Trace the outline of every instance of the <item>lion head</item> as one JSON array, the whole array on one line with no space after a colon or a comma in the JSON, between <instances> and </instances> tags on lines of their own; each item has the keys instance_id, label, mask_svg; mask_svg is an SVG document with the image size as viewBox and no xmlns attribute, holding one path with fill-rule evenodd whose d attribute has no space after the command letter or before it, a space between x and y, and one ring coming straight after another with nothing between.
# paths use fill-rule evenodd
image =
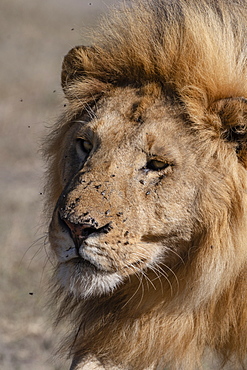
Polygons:
<instances>
[{"instance_id":1,"label":"lion head","mask_svg":"<svg viewBox=\"0 0 247 370\"><path fill-rule=\"evenodd\" d=\"M198 366L207 347L234 361L237 367L244 362L247 343L246 289L247 233L246 187L247 183L247 113L246 50L245 40L246 32L246 1L233 5L226 1L176 1L170 2L158 0L152 3L143 1L125 6L104 23L92 47L79 46L71 50L64 59L62 74L62 84L68 103L67 109L48 139L46 153L50 161L48 173L49 209L53 211L48 235L56 260L54 279L57 290L55 296L61 303L58 316L61 321L68 315L75 328L71 330L71 351L80 362L86 355L94 355L104 364L108 363L117 365L124 369L145 369L149 367L168 366L173 369L193 369Z\"/></svg>"}]
</instances>

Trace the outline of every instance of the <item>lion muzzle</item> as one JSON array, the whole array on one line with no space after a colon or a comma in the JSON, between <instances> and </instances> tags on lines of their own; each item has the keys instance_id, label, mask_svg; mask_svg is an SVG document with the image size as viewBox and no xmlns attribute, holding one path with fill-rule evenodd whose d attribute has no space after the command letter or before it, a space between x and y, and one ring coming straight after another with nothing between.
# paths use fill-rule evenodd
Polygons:
<instances>
[{"instance_id":1,"label":"lion muzzle","mask_svg":"<svg viewBox=\"0 0 247 370\"><path fill-rule=\"evenodd\" d=\"M72 221L67 216L60 212L59 211L59 216L60 221L63 225L63 226L67 228L74 242L76 247L79 248L83 243L90 235L95 234L92 236L97 236L97 234L101 234L102 233L107 234L112 228L111 223L109 222L101 227L99 227L97 221L96 221L91 217L87 215L87 217L83 222L83 220L79 222L78 220Z\"/></svg>"}]
</instances>

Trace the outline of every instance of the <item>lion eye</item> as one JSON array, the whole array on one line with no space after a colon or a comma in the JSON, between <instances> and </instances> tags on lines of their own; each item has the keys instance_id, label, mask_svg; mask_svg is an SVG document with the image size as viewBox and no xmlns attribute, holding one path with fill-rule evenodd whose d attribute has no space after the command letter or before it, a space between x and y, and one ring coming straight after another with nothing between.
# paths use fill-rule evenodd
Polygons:
<instances>
[{"instance_id":1,"label":"lion eye","mask_svg":"<svg viewBox=\"0 0 247 370\"><path fill-rule=\"evenodd\" d=\"M169 165L169 163L157 160L150 160L147 164L147 168L151 170L157 171L162 170L168 167Z\"/></svg>"},{"instance_id":2,"label":"lion eye","mask_svg":"<svg viewBox=\"0 0 247 370\"><path fill-rule=\"evenodd\" d=\"M93 147L92 143L90 141L82 139L77 139L77 150L80 151L85 152L83 153L89 154L91 151Z\"/></svg>"}]
</instances>

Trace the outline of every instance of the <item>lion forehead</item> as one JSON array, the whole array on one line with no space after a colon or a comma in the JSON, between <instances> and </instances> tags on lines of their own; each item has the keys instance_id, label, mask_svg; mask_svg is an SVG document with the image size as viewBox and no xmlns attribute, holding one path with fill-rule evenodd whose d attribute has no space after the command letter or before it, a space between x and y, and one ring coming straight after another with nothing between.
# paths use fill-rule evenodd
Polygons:
<instances>
[{"instance_id":1,"label":"lion forehead","mask_svg":"<svg viewBox=\"0 0 247 370\"><path fill-rule=\"evenodd\" d=\"M158 84L146 93L145 88L139 89L127 87L122 87L112 88L97 104L96 111L92 114L91 119L81 128L84 131L92 130L99 138L99 140L105 139L107 143L105 149L107 152L113 148L118 148L127 138L129 143L128 150L134 149L133 143L139 134L139 140L146 143L149 149L155 145L155 151L160 152L164 151L164 142L165 138L170 136L170 142L173 141L175 146L178 138L183 141L186 136L190 136L185 124L184 125L183 109L179 104L175 104L170 96L162 92ZM67 143L71 140L70 135L68 135Z\"/></svg>"}]
</instances>

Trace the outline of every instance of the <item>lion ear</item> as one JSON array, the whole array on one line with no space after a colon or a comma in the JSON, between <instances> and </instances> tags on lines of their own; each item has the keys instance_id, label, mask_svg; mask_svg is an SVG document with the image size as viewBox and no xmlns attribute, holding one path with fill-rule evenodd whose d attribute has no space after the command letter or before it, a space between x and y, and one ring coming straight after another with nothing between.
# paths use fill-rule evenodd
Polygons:
<instances>
[{"instance_id":1,"label":"lion ear","mask_svg":"<svg viewBox=\"0 0 247 370\"><path fill-rule=\"evenodd\" d=\"M64 58L62 66L61 79L61 84L63 89L65 93L68 86L75 80L87 75L87 71L91 69L93 59L94 51L94 47L80 46L72 48Z\"/></svg>"},{"instance_id":2,"label":"lion ear","mask_svg":"<svg viewBox=\"0 0 247 370\"><path fill-rule=\"evenodd\" d=\"M234 98L227 98L216 101L211 105L210 110L219 116L221 123L221 135L223 139L235 144L235 148L239 159L244 165L247 169L247 99L240 97Z\"/></svg>"}]
</instances>

